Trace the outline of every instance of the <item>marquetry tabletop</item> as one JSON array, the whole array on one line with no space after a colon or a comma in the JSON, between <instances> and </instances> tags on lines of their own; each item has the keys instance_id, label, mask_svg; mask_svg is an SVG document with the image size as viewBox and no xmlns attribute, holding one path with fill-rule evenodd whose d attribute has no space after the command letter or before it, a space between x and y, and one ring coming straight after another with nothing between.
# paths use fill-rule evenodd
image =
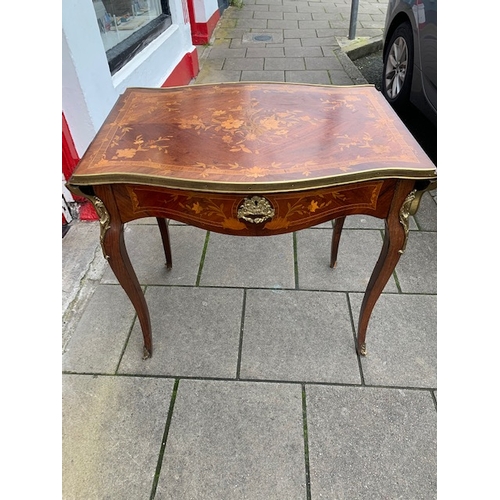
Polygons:
<instances>
[{"instance_id":1,"label":"marquetry tabletop","mask_svg":"<svg viewBox=\"0 0 500 500\"><path fill-rule=\"evenodd\" d=\"M271 83L231 83L195 85L171 88L129 88L122 94L81 160L69 182L75 186L127 183L214 192L286 192L383 178L402 179L432 179L436 177L435 167L380 93L372 86L335 86Z\"/></svg>"}]
</instances>

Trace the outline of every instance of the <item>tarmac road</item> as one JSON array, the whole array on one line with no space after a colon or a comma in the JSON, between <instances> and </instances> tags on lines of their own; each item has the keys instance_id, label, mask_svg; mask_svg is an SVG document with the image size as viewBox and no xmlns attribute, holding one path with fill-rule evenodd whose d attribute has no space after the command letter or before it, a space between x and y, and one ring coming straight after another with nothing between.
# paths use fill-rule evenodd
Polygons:
<instances>
[{"instance_id":1,"label":"tarmac road","mask_svg":"<svg viewBox=\"0 0 500 500\"><path fill-rule=\"evenodd\" d=\"M433 162L437 165L437 127L431 122L416 108L411 103L406 111L398 113L400 117L415 138ZM383 70L383 66L382 51L378 51L353 61L354 63L369 83L374 84L378 90L381 90L381 82Z\"/></svg>"}]
</instances>

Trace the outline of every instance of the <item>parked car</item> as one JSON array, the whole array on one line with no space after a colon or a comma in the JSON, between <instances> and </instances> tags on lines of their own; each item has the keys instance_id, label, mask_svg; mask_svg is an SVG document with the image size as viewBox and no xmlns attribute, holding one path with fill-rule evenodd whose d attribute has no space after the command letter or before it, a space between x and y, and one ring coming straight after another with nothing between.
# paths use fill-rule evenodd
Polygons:
<instances>
[{"instance_id":1,"label":"parked car","mask_svg":"<svg viewBox=\"0 0 500 500\"><path fill-rule=\"evenodd\" d=\"M430 120L435 124L437 123L437 0L389 0L388 5L383 40L383 61L382 92L391 105L398 110L405 109L410 101Z\"/></svg>"}]
</instances>

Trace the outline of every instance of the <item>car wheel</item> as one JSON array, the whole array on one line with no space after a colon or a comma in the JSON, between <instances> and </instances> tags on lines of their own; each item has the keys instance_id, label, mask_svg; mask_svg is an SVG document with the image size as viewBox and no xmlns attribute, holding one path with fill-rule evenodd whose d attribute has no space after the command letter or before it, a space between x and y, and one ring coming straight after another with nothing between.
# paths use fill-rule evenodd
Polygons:
<instances>
[{"instance_id":1,"label":"car wheel","mask_svg":"<svg viewBox=\"0 0 500 500\"><path fill-rule=\"evenodd\" d=\"M382 92L386 98L393 107L398 108L408 103L410 94L413 69L413 39L411 27L408 22L404 22L395 30L390 39L387 50L384 56L382 82Z\"/></svg>"}]
</instances>

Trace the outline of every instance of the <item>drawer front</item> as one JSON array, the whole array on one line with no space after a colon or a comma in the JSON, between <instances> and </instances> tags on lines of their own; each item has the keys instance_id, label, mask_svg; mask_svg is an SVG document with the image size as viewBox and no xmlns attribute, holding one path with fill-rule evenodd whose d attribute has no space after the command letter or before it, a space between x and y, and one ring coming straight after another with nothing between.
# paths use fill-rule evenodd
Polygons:
<instances>
[{"instance_id":1,"label":"drawer front","mask_svg":"<svg viewBox=\"0 0 500 500\"><path fill-rule=\"evenodd\" d=\"M343 216L355 214L371 215L382 218L387 214L395 181L379 180L306 191L257 195L227 194L186 191L138 185L114 185L113 190L124 222L144 217L164 217L212 231L226 234L247 235L269 235L290 232L306 228Z\"/></svg>"}]
</instances>

